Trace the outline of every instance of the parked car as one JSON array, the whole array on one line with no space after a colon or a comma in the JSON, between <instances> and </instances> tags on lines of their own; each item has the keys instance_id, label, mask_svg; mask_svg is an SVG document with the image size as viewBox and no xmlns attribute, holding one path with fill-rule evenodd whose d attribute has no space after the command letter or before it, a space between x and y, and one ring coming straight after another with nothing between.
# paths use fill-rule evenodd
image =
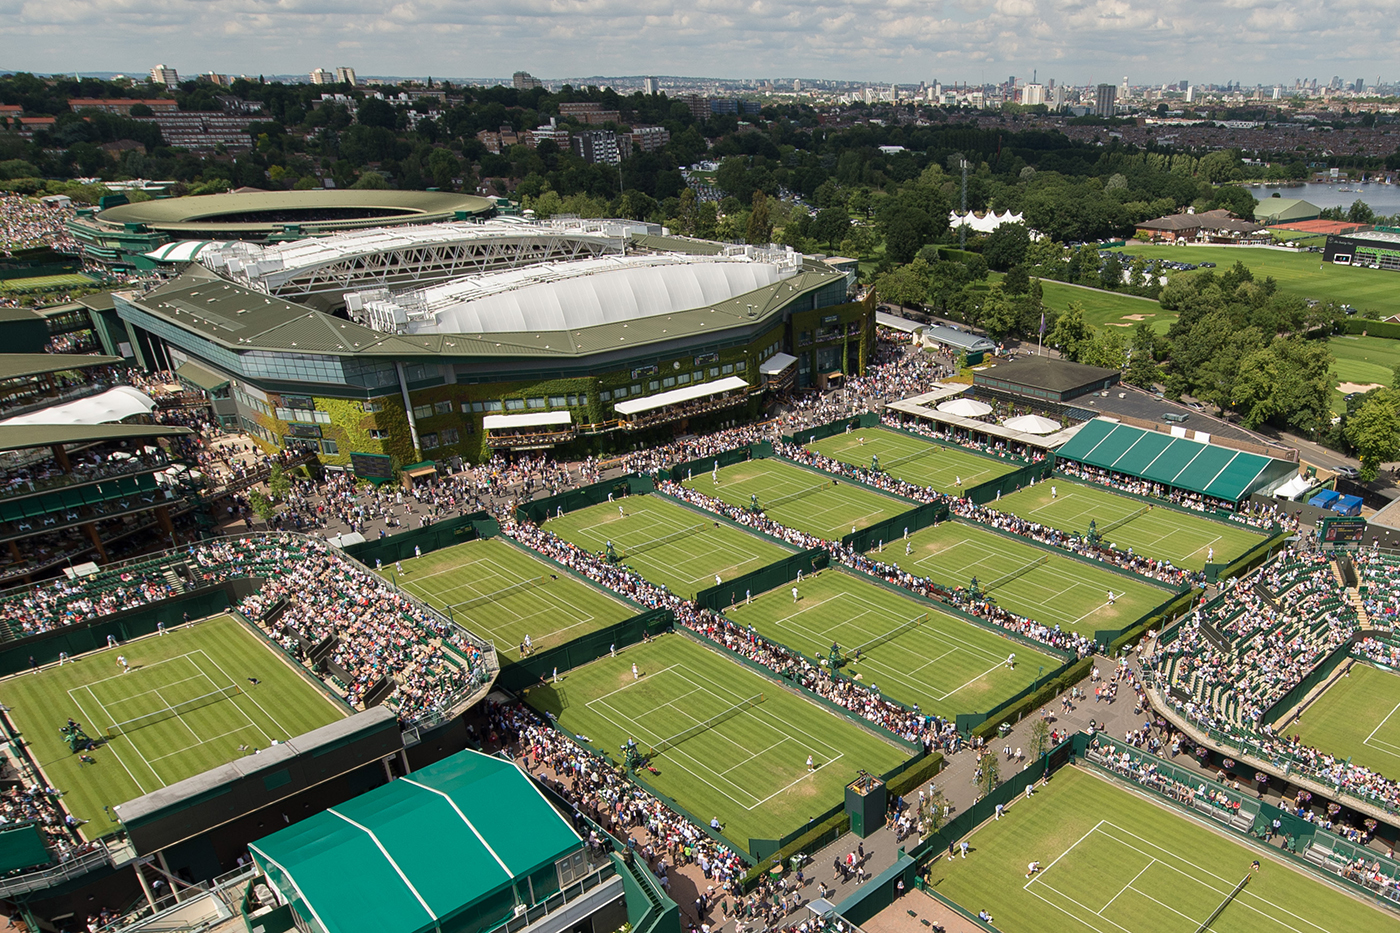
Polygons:
<instances>
[{"instance_id":1,"label":"parked car","mask_svg":"<svg viewBox=\"0 0 1400 933\"><path fill-rule=\"evenodd\" d=\"M1335 472L1339 477L1354 481L1360 479L1360 474L1357 468L1348 465L1344 465L1335 468Z\"/></svg>"}]
</instances>

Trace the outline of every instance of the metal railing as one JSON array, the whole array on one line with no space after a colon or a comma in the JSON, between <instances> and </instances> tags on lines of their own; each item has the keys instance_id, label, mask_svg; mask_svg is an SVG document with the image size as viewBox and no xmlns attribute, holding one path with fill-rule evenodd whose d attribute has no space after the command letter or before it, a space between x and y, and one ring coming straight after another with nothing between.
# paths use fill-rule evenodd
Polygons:
<instances>
[{"instance_id":1,"label":"metal railing","mask_svg":"<svg viewBox=\"0 0 1400 933\"><path fill-rule=\"evenodd\" d=\"M0 897L8 898L49 888L59 883L68 881L112 864L110 856L105 847L100 846L92 851L76 856L51 867L0 879Z\"/></svg>"}]
</instances>

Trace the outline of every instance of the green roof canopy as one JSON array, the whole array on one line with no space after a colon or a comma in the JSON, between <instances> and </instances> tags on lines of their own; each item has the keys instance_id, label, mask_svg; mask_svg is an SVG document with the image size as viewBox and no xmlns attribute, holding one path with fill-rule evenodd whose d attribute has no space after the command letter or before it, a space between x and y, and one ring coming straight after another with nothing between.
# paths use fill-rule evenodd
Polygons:
<instances>
[{"instance_id":1,"label":"green roof canopy","mask_svg":"<svg viewBox=\"0 0 1400 933\"><path fill-rule=\"evenodd\" d=\"M122 357L82 354L14 353L0 353L0 379L6 379L80 369L92 366L123 364Z\"/></svg>"},{"instance_id":2,"label":"green roof canopy","mask_svg":"<svg viewBox=\"0 0 1400 933\"><path fill-rule=\"evenodd\" d=\"M213 391L225 387L230 383L230 379L192 362L187 361L178 367L176 371L176 376L208 391Z\"/></svg>"},{"instance_id":3,"label":"green roof canopy","mask_svg":"<svg viewBox=\"0 0 1400 933\"><path fill-rule=\"evenodd\" d=\"M502 903L498 893L543 867L548 867L579 847L582 840L527 776L511 762L472 751L465 751L296 824L251 845L249 849L274 886L310 926L326 933L417 933L450 925L444 922L491 899L494 910Z\"/></svg>"},{"instance_id":4,"label":"green roof canopy","mask_svg":"<svg viewBox=\"0 0 1400 933\"><path fill-rule=\"evenodd\" d=\"M1297 471L1297 465L1291 462L1146 430L1102 419L1095 419L1085 424L1077 434L1056 452L1057 459L1066 459L1237 503L1252 492Z\"/></svg>"},{"instance_id":5,"label":"green roof canopy","mask_svg":"<svg viewBox=\"0 0 1400 933\"><path fill-rule=\"evenodd\" d=\"M0 425L0 451L65 444L91 443L105 441L166 437L193 434L189 428L176 426L139 424L107 423L94 425L74 424L46 425L34 424Z\"/></svg>"}]
</instances>

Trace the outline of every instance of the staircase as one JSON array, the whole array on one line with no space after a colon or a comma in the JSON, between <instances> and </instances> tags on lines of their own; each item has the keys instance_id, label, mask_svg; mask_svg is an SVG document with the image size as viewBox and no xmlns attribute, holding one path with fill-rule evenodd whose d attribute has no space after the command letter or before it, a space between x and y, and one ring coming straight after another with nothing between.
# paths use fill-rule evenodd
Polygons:
<instances>
[{"instance_id":1,"label":"staircase","mask_svg":"<svg viewBox=\"0 0 1400 933\"><path fill-rule=\"evenodd\" d=\"M1348 599L1354 610L1358 619L1359 627L1364 628L1369 628L1369 616L1365 609L1363 600L1356 588L1350 588L1346 591Z\"/></svg>"},{"instance_id":2,"label":"staircase","mask_svg":"<svg viewBox=\"0 0 1400 933\"><path fill-rule=\"evenodd\" d=\"M184 580L171 569L167 568L162 571L162 575L165 581L170 587L173 593L177 595L182 594L186 591L186 586Z\"/></svg>"}]
</instances>

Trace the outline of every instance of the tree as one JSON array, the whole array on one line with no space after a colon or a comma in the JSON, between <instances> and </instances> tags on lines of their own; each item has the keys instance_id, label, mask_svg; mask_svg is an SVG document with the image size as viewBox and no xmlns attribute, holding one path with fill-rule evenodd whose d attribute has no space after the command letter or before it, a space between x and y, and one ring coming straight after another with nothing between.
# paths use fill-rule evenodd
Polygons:
<instances>
[{"instance_id":1,"label":"tree","mask_svg":"<svg viewBox=\"0 0 1400 933\"><path fill-rule=\"evenodd\" d=\"M979 799L989 796L1000 784L999 763L998 756L994 751L988 750L981 755L978 761L978 767L973 776L973 784L977 788Z\"/></svg>"},{"instance_id":2,"label":"tree","mask_svg":"<svg viewBox=\"0 0 1400 933\"><path fill-rule=\"evenodd\" d=\"M383 175L377 172L371 171L366 171L359 177L351 187L354 189L387 189L389 186L387 181Z\"/></svg>"},{"instance_id":3,"label":"tree","mask_svg":"<svg viewBox=\"0 0 1400 933\"><path fill-rule=\"evenodd\" d=\"M253 491L249 496L249 503L254 513L265 523L269 522L276 512L275 505L268 497L259 491Z\"/></svg>"},{"instance_id":4,"label":"tree","mask_svg":"<svg viewBox=\"0 0 1400 933\"><path fill-rule=\"evenodd\" d=\"M1375 213L1367 203L1360 199L1356 199L1347 212L1347 220L1353 223L1364 224L1371 224L1375 219Z\"/></svg>"},{"instance_id":5,"label":"tree","mask_svg":"<svg viewBox=\"0 0 1400 933\"><path fill-rule=\"evenodd\" d=\"M1129 362L1124 378L1129 384L1150 390L1160 374L1155 360L1156 339L1149 324L1144 321L1138 323L1134 331Z\"/></svg>"},{"instance_id":6,"label":"tree","mask_svg":"<svg viewBox=\"0 0 1400 933\"><path fill-rule=\"evenodd\" d=\"M1113 290L1120 288L1123 283L1123 274L1124 270L1121 258L1118 253L1112 253L1103 261L1099 274L1100 281L1103 288Z\"/></svg>"},{"instance_id":7,"label":"tree","mask_svg":"<svg viewBox=\"0 0 1400 933\"><path fill-rule=\"evenodd\" d=\"M931 783L929 789L920 804L919 816L924 825L925 832L929 834L936 833L942 826L945 818L944 814L947 807L947 800L941 789Z\"/></svg>"},{"instance_id":8,"label":"tree","mask_svg":"<svg viewBox=\"0 0 1400 933\"><path fill-rule=\"evenodd\" d=\"M1093 331L1084 318L1084 309L1081 303L1073 300L1057 319L1054 327L1047 336L1046 341L1050 346L1058 348L1064 357L1074 362L1079 362L1093 340Z\"/></svg>"},{"instance_id":9,"label":"tree","mask_svg":"<svg viewBox=\"0 0 1400 933\"><path fill-rule=\"evenodd\" d=\"M268 481L269 494L274 501L283 501L291 490L291 483L280 464L274 464L271 468Z\"/></svg>"},{"instance_id":10,"label":"tree","mask_svg":"<svg viewBox=\"0 0 1400 933\"><path fill-rule=\"evenodd\" d=\"M390 130L395 129L397 122L397 115L392 105L380 98L370 97L362 101L359 105L356 112L356 117L361 126L380 127Z\"/></svg>"},{"instance_id":11,"label":"tree","mask_svg":"<svg viewBox=\"0 0 1400 933\"><path fill-rule=\"evenodd\" d=\"M909 304L918 304L927 299L930 287L930 271L928 265L921 259L915 259L912 263L896 268L877 277L875 284L875 289L878 295L885 300L897 303L902 308Z\"/></svg>"},{"instance_id":12,"label":"tree","mask_svg":"<svg viewBox=\"0 0 1400 933\"><path fill-rule=\"evenodd\" d=\"M1030 752L1034 760L1043 756L1049 748L1051 730L1048 721L1043 718L1037 718L1031 725L1029 742Z\"/></svg>"},{"instance_id":13,"label":"tree","mask_svg":"<svg viewBox=\"0 0 1400 933\"><path fill-rule=\"evenodd\" d=\"M1361 463L1361 478L1368 483L1375 480L1382 464L1400 459L1400 393L1389 389L1381 389L1370 392L1357 411L1346 420L1344 435L1356 450Z\"/></svg>"},{"instance_id":14,"label":"tree","mask_svg":"<svg viewBox=\"0 0 1400 933\"><path fill-rule=\"evenodd\" d=\"M813 220L811 227L811 235L832 248L843 239L850 226L850 220L844 207L829 207L821 210Z\"/></svg>"},{"instance_id":15,"label":"tree","mask_svg":"<svg viewBox=\"0 0 1400 933\"><path fill-rule=\"evenodd\" d=\"M1025 262L1030 244L1029 232L1025 224L1013 224L1003 223L987 236L982 254L991 268L1000 271L1004 271L1017 264Z\"/></svg>"},{"instance_id":16,"label":"tree","mask_svg":"<svg viewBox=\"0 0 1400 933\"><path fill-rule=\"evenodd\" d=\"M1010 295L1022 296L1030 291L1030 278L1026 266L1022 264L1018 264L1011 267L1006 273L1002 281L1002 288Z\"/></svg>"},{"instance_id":17,"label":"tree","mask_svg":"<svg viewBox=\"0 0 1400 933\"><path fill-rule=\"evenodd\" d=\"M749 216L746 233L746 242L752 245L768 245L772 239L772 224L770 218L769 204L767 195L760 189L755 189L752 198L752 206Z\"/></svg>"}]
</instances>

